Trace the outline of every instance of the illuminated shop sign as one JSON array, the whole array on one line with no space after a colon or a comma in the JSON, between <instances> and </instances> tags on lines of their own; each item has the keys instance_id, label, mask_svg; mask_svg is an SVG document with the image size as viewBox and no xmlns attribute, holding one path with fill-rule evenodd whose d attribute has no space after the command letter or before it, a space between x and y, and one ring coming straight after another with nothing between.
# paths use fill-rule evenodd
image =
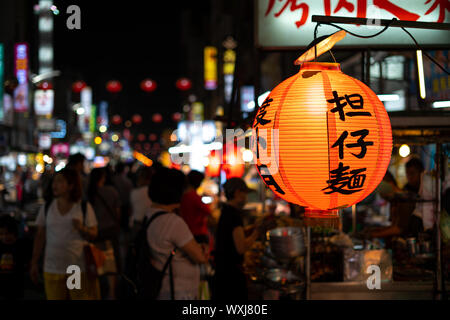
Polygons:
<instances>
[{"instance_id":1,"label":"illuminated shop sign","mask_svg":"<svg viewBox=\"0 0 450 320\"><path fill-rule=\"evenodd\" d=\"M14 93L14 110L17 112L28 112L28 62L29 64L28 55L28 45L25 43L19 43L15 45L15 65L14 63L15 71L15 75L18 81L18 85Z\"/></svg>"},{"instance_id":2,"label":"illuminated shop sign","mask_svg":"<svg viewBox=\"0 0 450 320\"><path fill-rule=\"evenodd\" d=\"M367 35L373 34L381 29L377 24L377 19L389 19L395 18L399 20L450 23L449 2L436 0L431 1L417 0L400 1L384 0L257 0L256 16L257 24L257 46L266 48L305 47L313 40L316 23L310 21L313 15L335 16L357 18L369 18L371 22L370 26L344 25L351 32ZM406 33L400 28L389 28L388 30L375 38L365 39L349 36L337 44L336 47L344 46L349 47L375 46L396 47L415 47L414 43ZM421 45L450 45L450 31L417 29L410 31ZM318 29L318 36L331 34L339 30L334 27L322 24Z\"/></svg>"}]
</instances>

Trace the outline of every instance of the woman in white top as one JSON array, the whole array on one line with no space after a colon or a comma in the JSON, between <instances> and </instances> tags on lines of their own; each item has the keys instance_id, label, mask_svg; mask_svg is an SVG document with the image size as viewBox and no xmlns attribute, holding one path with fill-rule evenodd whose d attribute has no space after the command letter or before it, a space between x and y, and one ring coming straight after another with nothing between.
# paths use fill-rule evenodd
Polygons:
<instances>
[{"instance_id":1,"label":"woman in white top","mask_svg":"<svg viewBox=\"0 0 450 320\"><path fill-rule=\"evenodd\" d=\"M169 212L156 218L149 226L147 232L147 239L149 243L152 257L152 263L158 270L162 270L164 265L173 249L176 249L176 253L171 263L173 272L174 294L174 300L191 300L197 298L200 280L200 275L199 264L203 264L207 262L206 254L194 238L187 225L181 217L174 213L179 207L185 184L185 177L182 172L174 169L160 168L154 175L150 184L148 194L152 202L152 207L146 216L149 218L158 211L162 211ZM169 271L167 270L162 282L162 287L158 297L159 300L167 300L171 298Z\"/></svg>"},{"instance_id":2,"label":"woman in white top","mask_svg":"<svg viewBox=\"0 0 450 320\"><path fill-rule=\"evenodd\" d=\"M97 235L97 221L93 210L89 203L85 203L85 213L81 202L82 192L81 181L78 173L72 169L64 169L57 173L52 184L54 199L48 206L44 205L40 210L36 220L37 230L35 238L30 274L33 282L38 283L39 268L38 263L45 246L44 269L44 282L47 299L52 300L65 300L100 299L100 293L97 279L87 279L85 272L84 247L87 239L94 239ZM67 270L71 266L79 267L81 271L81 289L68 289L67 280L70 275Z\"/></svg>"}]
</instances>

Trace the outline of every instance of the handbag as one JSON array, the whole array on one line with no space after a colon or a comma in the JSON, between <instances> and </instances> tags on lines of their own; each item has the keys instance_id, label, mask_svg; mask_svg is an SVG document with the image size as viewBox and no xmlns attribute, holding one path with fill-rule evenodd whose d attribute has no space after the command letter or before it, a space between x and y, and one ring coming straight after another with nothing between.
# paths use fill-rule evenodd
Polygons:
<instances>
[{"instance_id":1,"label":"handbag","mask_svg":"<svg viewBox=\"0 0 450 320\"><path fill-rule=\"evenodd\" d=\"M94 278L98 277L104 273L103 268L106 258L102 250L98 249L96 246L91 243L87 243L84 247L85 267L88 278Z\"/></svg>"},{"instance_id":2,"label":"handbag","mask_svg":"<svg viewBox=\"0 0 450 320\"><path fill-rule=\"evenodd\" d=\"M87 242L83 248L84 252L86 273L89 278L94 278L105 275L113 274L117 274L117 268L115 256L113 247L111 241L107 240L100 244L101 245L96 245L91 242ZM86 227L86 209L87 203L83 201L82 203L83 219L83 223Z\"/></svg>"}]
</instances>

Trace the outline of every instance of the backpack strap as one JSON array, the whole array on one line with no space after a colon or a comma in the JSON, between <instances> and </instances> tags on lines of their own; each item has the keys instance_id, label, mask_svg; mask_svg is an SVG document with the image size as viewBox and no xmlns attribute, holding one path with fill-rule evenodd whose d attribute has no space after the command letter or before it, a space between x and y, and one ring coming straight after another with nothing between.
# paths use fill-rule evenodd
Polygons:
<instances>
[{"instance_id":1,"label":"backpack strap","mask_svg":"<svg viewBox=\"0 0 450 320\"><path fill-rule=\"evenodd\" d=\"M144 225L144 229L147 230L148 230L149 225L158 217L169 212L164 211L159 211L154 214L153 214L151 218L147 220L147 218L145 218L143 223Z\"/></svg>"},{"instance_id":2,"label":"backpack strap","mask_svg":"<svg viewBox=\"0 0 450 320\"><path fill-rule=\"evenodd\" d=\"M172 267L171 262L176 252L176 248L174 248L170 253L168 258L165 263L163 267L162 272L163 276L165 274L168 267L169 267L170 291L171 289L171 299L174 300L174 283L173 278ZM152 215L148 222L144 220L144 230L148 230L148 228L151 222L152 222L158 217L169 212L164 211L160 211Z\"/></svg>"}]
</instances>

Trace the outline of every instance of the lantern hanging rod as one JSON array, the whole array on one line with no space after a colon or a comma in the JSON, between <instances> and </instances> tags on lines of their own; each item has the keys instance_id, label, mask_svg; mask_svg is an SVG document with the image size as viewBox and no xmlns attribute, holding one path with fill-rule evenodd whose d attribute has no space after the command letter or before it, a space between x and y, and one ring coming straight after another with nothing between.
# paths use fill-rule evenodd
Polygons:
<instances>
[{"instance_id":1,"label":"lantern hanging rod","mask_svg":"<svg viewBox=\"0 0 450 320\"><path fill-rule=\"evenodd\" d=\"M420 29L441 30L450 30L450 23L425 22L411 21L394 20L382 19L355 18L335 16L312 15L312 22L323 24L339 23L340 24L366 25L371 26L377 25L378 26L384 26L404 28L416 28Z\"/></svg>"}]
</instances>

